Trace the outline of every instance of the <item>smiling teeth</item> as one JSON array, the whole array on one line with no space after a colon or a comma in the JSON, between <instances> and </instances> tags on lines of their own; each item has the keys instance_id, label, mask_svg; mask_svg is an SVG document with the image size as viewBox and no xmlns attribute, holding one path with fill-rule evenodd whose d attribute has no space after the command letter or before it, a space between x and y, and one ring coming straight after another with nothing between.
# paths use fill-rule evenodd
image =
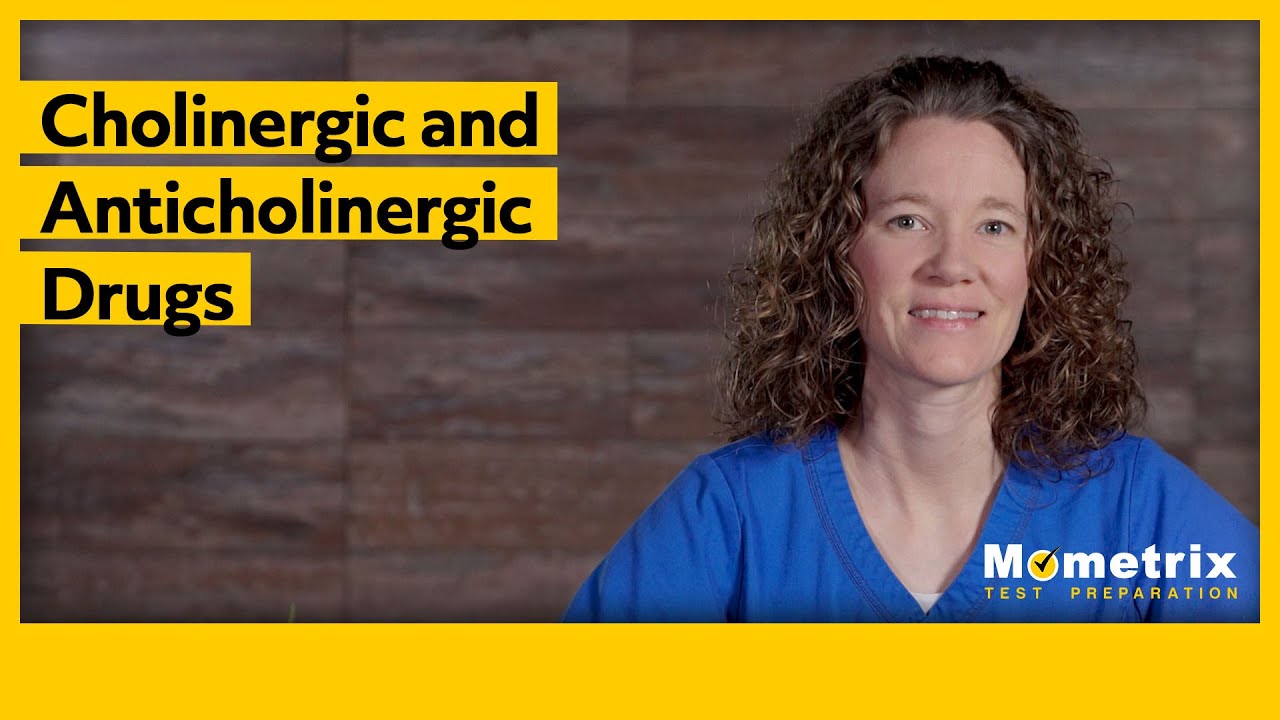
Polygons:
<instances>
[{"instance_id":1,"label":"smiling teeth","mask_svg":"<svg viewBox=\"0 0 1280 720\"><path fill-rule=\"evenodd\" d=\"M909 311L912 316L923 319L938 319L947 320L970 319L976 319L980 316L980 312L972 311L940 310L931 309Z\"/></svg>"}]
</instances>

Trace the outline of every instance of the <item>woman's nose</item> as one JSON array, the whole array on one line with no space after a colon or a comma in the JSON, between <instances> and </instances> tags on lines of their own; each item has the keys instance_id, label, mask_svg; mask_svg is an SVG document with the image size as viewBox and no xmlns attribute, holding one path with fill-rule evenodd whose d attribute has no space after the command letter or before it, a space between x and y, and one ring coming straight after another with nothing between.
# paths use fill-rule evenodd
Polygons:
<instances>
[{"instance_id":1,"label":"woman's nose","mask_svg":"<svg viewBox=\"0 0 1280 720\"><path fill-rule=\"evenodd\" d=\"M949 285L973 281L977 276L977 270L971 238L965 237L961 232L949 230L940 234L932 252L921 269L926 279L932 282Z\"/></svg>"}]
</instances>

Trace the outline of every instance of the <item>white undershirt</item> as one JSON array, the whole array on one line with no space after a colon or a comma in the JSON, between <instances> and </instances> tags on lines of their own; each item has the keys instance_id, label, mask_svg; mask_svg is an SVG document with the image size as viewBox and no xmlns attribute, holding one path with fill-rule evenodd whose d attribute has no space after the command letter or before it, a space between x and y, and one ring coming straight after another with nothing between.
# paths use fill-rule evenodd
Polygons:
<instances>
[{"instance_id":1,"label":"white undershirt","mask_svg":"<svg viewBox=\"0 0 1280 720\"><path fill-rule=\"evenodd\" d=\"M923 612L927 614L939 598L942 593L928 593L910 592L921 607Z\"/></svg>"}]
</instances>

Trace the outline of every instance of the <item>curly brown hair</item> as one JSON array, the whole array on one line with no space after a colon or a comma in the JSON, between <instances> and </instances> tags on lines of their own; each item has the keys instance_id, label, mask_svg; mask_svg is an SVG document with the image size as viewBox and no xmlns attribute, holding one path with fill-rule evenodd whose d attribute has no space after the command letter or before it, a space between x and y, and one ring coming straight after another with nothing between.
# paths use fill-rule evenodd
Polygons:
<instances>
[{"instance_id":1,"label":"curly brown hair","mask_svg":"<svg viewBox=\"0 0 1280 720\"><path fill-rule=\"evenodd\" d=\"M1110 167L1087 154L1077 118L994 63L939 56L901 59L838 90L821 106L807 133L771 177L766 210L754 220L754 238L745 264L730 271L732 314L729 352L717 368L722 401L717 414L732 440L764 432L778 442L803 442L826 424L843 425L856 417L863 380L863 354L858 326L865 307L862 283L848 256L860 234L865 210L862 184L899 125L912 118L935 117L988 122L1008 139L1027 174L1027 209L1032 250L1028 264L1029 290L1016 338L1002 362L1001 396L991 418L994 445L1007 458L1027 466L1069 470L1080 467L1087 454L1125 432L1146 410L1136 375L1136 351L1128 323L1118 313L1129 290L1122 258L1110 239L1115 204Z\"/></svg>"}]
</instances>

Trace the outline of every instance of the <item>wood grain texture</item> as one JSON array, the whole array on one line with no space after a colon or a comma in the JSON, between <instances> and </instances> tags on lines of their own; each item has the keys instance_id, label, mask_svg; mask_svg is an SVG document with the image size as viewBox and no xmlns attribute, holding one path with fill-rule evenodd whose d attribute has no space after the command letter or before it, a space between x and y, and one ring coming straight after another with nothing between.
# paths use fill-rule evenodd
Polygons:
<instances>
[{"instance_id":1,"label":"wood grain texture","mask_svg":"<svg viewBox=\"0 0 1280 720\"><path fill-rule=\"evenodd\" d=\"M1260 291L1258 271L1258 226L1247 222L1213 222L1201 224L1197 247L1199 309L1194 352L1199 420L1197 437L1201 442L1255 445L1259 442L1260 420L1260 355L1258 301Z\"/></svg>"},{"instance_id":2,"label":"wood grain texture","mask_svg":"<svg viewBox=\"0 0 1280 720\"><path fill-rule=\"evenodd\" d=\"M244 22L172 21L150 22L57 22L23 21L21 33L21 79L26 80L49 79L74 80L343 80L343 25L338 22Z\"/></svg>"},{"instance_id":3,"label":"wood grain texture","mask_svg":"<svg viewBox=\"0 0 1280 720\"><path fill-rule=\"evenodd\" d=\"M343 619L343 560L339 557L318 553L283 555L258 552L168 552L53 550L23 551L21 559L21 619L25 622L57 621L62 622L286 622L293 605L298 621L337 621Z\"/></svg>"},{"instance_id":4,"label":"wood grain texture","mask_svg":"<svg viewBox=\"0 0 1280 720\"><path fill-rule=\"evenodd\" d=\"M445 553L431 552L356 554L351 557L347 578L352 589L351 615L368 621L399 622L553 622L559 619L579 585L600 560L596 554L516 552L456 551Z\"/></svg>"},{"instance_id":5,"label":"wood grain texture","mask_svg":"<svg viewBox=\"0 0 1280 720\"><path fill-rule=\"evenodd\" d=\"M1193 468L1246 517L1255 524L1260 523L1260 486L1258 482L1260 471L1260 453L1254 444L1239 445L1212 443L1200 443L1194 453Z\"/></svg>"},{"instance_id":6,"label":"wood grain texture","mask_svg":"<svg viewBox=\"0 0 1280 720\"><path fill-rule=\"evenodd\" d=\"M552 242L485 242L461 254L437 244L373 242L351 246L352 320L355 327L403 327L407 328L607 331L617 329L699 329L714 325L716 305L724 299L724 275L733 259L734 239L745 233L738 224L721 221L681 220L594 221L587 219L563 220L560 240Z\"/></svg>"},{"instance_id":7,"label":"wood grain texture","mask_svg":"<svg viewBox=\"0 0 1280 720\"><path fill-rule=\"evenodd\" d=\"M351 379L351 436L360 439L390 439L416 437L476 437L499 438L532 437L561 440L621 438L626 434L626 337L620 333L438 332L411 330L357 330L352 336Z\"/></svg>"},{"instance_id":8,"label":"wood grain texture","mask_svg":"<svg viewBox=\"0 0 1280 720\"><path fill-rule=\"evenodd\" d=\"M630 29L626 23L534 22L394 22L352 23L350 80L446 81L558 81L561 105L608 105L624 103L628 89L628 60L630 52Z\"/></svg>"},{"instance_id":9,"label":"wood grain texture","mask_svg":"<svg viewBox=\"0 0 1280 720\"><path fill-rule=\"evenodd\" d=\"M616 441L593 443L522 441L434 441L358 442L351 449L351 487L348 541L357 550L403 550L530 549L605 552L690 459L710 445Z\"/></svg>"},{"instance_id":10,"label":"wood grain texture","mask_svg":"<svg viewBox=\"0 0 1280 720\"><path fill-rule=\"evenodd\" d=\"M1237 108L1256 109L1259 105L1260 53L1259 22L1254 21L1213 23L1210 29L1203 34L1199 49L1198 62L1201 93L1200 102L1202 106L1213 108Z\"/></svg>"},{"instance_id":11,"label":"wood grain texture","mask_svg":"<svg viewBox=\"0 0 1280 720\"><path fill-rule=\"evenodd\" d=\"M635 23L635 101L639 104L802 107L816 102L832 89L903 55L956 54L1001 62L1010 73L1023 76L1061 104L1076 108L1194 108L1201 97L1201 76L1196 50L1206 45L1205 54L1236 67L1249 65L1247 30L1219 29L1208 23L1105 22L1052 23L1016 22L896 22L692 23ZM1233 33L1247 49L1222 49L1223 39L1211 44L1205 39L1217 33ZM1248 82L1246 73L1239 71L1236 88ZM1248 96L1237 89L1225 97Z\"/></svg>"},{"instance_id":12,"label":"wood grain texture","mask_svg":"<svg viewBox=\"0 0 1280 720\"><path fill-rule=\"evenodd\" d=\"M144 438L110 438L78 436L71 438L27 438L22 446L22 487L41 488L36 498L56 492L57 503L47 511L54 513L63 531L57 536L57 546L66 549L105 550L206 550L239 549L267 553L287 551L340 553L343 548L344 488L340 448L331 443L295 444Z\"/></svg>"},{"instance_id":13,"label":"wood grain texture","mask_svg":"<svg viewBox=\"0 0 1280 720\"><path fill-rule=\"evenodd\" d=\"M342 337L338 332L282 330L268 327L205 328L193 336L178 338L166 335L159 327L41 326L22 329L22 432L40 437L98 435L154 438L292 440L342 437L344 430Z\"/></svg>"},{"instance_id":14,"label":"wood grain texture","mask_svg":"<svg viewBox=\"0 0 1280 720\"><path fill-rule=\"evenodd\" d=\"M726 341L715 333L701 332L634 333L630 339L632 358L631 367L631 421L634 435L648 440L663 441L699 440L704 442L722 444L725 439L716 435L723 429L713 418L716 396L714 378L715 363L727 347Z\"/></svg>"}]
</instances>

